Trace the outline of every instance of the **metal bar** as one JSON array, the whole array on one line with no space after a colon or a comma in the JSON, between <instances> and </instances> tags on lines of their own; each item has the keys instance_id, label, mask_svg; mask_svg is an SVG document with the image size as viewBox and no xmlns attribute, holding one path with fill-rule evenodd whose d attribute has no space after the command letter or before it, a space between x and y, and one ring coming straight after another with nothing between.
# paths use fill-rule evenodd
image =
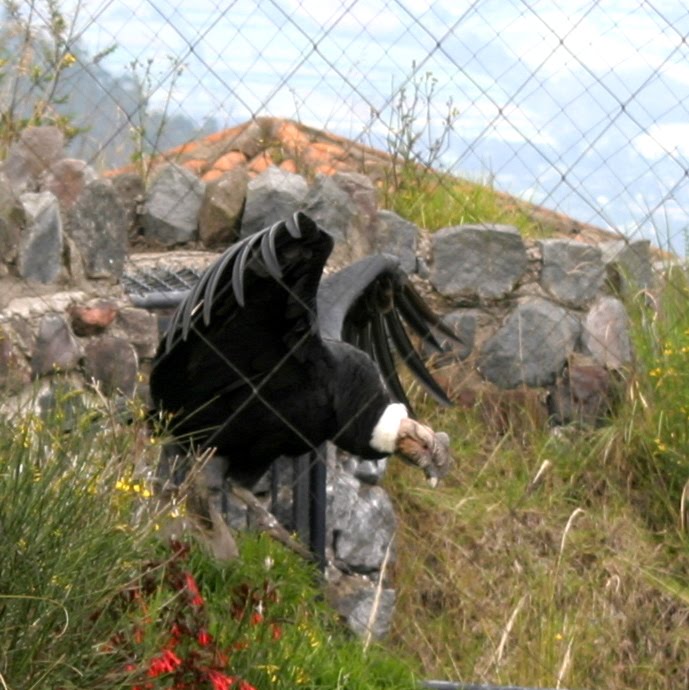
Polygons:
<instances>
[{"instance_id":1,"label":"metal bar","mask_svg":"<svg viewBox=\"0 0 689 690\"><path fill-rule=\"evenodd\" d=\"M177 307L190 291L188 290L178 290L176 291L160 291L150 292L146 294L130 294L129 298L133 305L140 308L149 309L165 309Z\"/></svg>"},{"instance_id":2,"label":"metal bar","mask_svg":"<svg viewBox=\"0 0 689 690\"><path fill-rule=\"evenodd\" d=\"M519 686L509 686L486 684L480 684L433 680L420 682L420 687L432 690L555 690L551 688L534 688Z\"/></svg>"},{"instance_id":3,"label":"metal bar","mask_svg":"<svg viewBox=\"0 0 689 690\"><path fill-rule=\"evenodd\" d=\"M326 538L326 481L327 475L326 452L325 443L312 453L310 457L309 485L310 549L314 555L322 571L324 571L326 562L325 556Z\"/></svg>"},{"instance_id":4,"label":"metal bar","mask_svg":"<svg viewBox=\"0 0 689 690\"><path fill-rule=\"evenodd\" d=\"M304 545L310 545L311 539L309 512L309 485L310 475L309 471L310 459L310 454L304 454L293 459L292 508L293 529L296 531Z\"/></svg>"}]
</instances>

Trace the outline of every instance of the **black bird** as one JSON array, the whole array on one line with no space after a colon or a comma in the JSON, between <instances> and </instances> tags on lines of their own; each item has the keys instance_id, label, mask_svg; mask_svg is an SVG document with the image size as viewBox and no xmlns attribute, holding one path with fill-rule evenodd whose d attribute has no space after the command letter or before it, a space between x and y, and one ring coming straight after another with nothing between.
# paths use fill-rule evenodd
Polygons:
<instances>
[{"instance_id":1,"label":"black bird","mask_svg":"<svg viewBox=\"0 0 689 690\"><path fill-rule=\"evenodd\" d=\"M171 418L170 429L180 452L216 448L219 465L214 472L250 487L280 455L298 456L328 441L361 458L378 459L394 453L422 468L433 485L447 470L450 462L449 438L411 419L404 391L397 376L390 346L392 342L410 369L435 398L446 405L450 403L413 348L398 314L426 341L439 348L429 325L439 328L452 337L413 288L394 257L382 255L366 258L322 280L323 268L333 247L333 238L306 215L298 212L293 218L273 225L231 246L204 273L176 311L156 355L150 379L151 393L157 409Z\"/></svg>"}]
</instances>

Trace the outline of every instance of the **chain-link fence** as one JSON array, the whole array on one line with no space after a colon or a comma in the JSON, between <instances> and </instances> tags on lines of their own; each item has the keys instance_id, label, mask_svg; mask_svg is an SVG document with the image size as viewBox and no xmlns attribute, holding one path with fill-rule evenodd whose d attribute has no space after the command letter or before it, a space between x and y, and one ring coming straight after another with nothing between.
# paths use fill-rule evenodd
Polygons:
<instances>
[{"instance_id":1,"label":"chain-link fence","mask_svg":"<svg viewBox=\"0 0 689 690\"><path fill-rule=\"evenodd\" d=\"M265 115L286 117L397 153L411 146L415 157L457 175L492 182L499 188L593 224L612 228L629 237L644 236L682 253L686 220L686 37L689 15L681 3L514 2L434 3L381 2L369 3L256 2L198 3L192 8L172 2L135 2L5 3L3 66L0 98L9 119L26 117L39 101L42 108L63 114L70 126L83 131L73 140L72 151L105 167L127 163L133 155L164 149L197 135Z\"/></svg>"},{"instance_id":2,"label":"chain-link fence","mask_svg":"<svg viewBox=\"0 0 689 690\"><path fill-rule=\"evenodd\" d=\"M141 165L174 146L263 116L285 118L392 155L394 159L432 169L437 183L451 185L449 176L470 179L631 240L645 238L664 249L684 255L688 205L687 126L689 10L677 2L628 3L483 1L470 3L393 0L377 2L197 2L192 6L165 0L71 2L5 2L0 35L0 145L5 151L26 124L55 123L70 136L70 154L87 160L99 170ZM194 273L173 289L184 291L198 278ZM514 621L508 619L505 640Z\"/></svg>"}]
</instances>

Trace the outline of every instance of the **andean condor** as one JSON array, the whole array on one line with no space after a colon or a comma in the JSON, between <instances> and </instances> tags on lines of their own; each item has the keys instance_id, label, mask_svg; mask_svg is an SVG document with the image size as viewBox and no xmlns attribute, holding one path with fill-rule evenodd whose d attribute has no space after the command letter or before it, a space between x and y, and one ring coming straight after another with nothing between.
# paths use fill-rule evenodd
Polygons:
<instances>
[{"instance_id":1,"label":"andean condor","mask_svg":"<svg viewBox=\"0 0 689 690\"><path fill-rule=\"evenodd\" d=\"M150 379L152 397L158 410L172 417L171 429L180 450L215 448L222 464L219 473L245 486L251 486L279 455L298 456L329 440L342 449L363 458L378 459L394 453L422 468L432 485L447 471L450 461L449 438L409 418L406 398L396 373L390 342L396 347L414 374L441 403L449 402L412 347L397 311L425 341L437 345L428 323L438 326L438 319L411 286L394 256L380 255L361 260L321 281L323 269L333 247L333 238L306 215L298 213L292 218L269 227L231 246L204 273L176 311L156 355Z\"/></svg>"}]
</instances>

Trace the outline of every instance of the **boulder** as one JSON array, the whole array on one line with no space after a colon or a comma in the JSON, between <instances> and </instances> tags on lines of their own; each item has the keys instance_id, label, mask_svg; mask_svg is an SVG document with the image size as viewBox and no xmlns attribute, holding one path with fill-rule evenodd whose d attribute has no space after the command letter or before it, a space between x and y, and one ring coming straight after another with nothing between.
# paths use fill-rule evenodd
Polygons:
<instances>
[{"instance_id":1,"label":"boulder","mask_svg":"<svg viewBox=\"0 0 689 690\"><path fill-rule=\"evenodd\" d=\"M597 363L611 370L620 370L632 361L632 345L631 340L629 318L623 303L617 298L610 296L602 296L594 304L585 317L583 324L583 334L582 338L584 351L592 356Z\"/></svg>"},{"instance_id":2,"label":"boulder","mask_svg":"<svg viewBox=\"0 0 689 690\"><path fill-rule=\"evenodd\" d=\"M167 246L196 240L198 233L198 218L205 190L205 183L189 170L176 164L169 164L162 167L153 181L148 191L142 222L145 238Z\"/></svg>"},{"instance_id":3,"label":"boulder","mask_svg":"<svg viewBox=\"0 0 689 690\"><path fill-rule=\"evenodd\" d=\"M588 426L595 426L608 415L612 407L614 395L610 372L590 357L575 353L569 359L563 375L551 389L549 397L551 420L557 424L568 424L573 422Z\"/></svg>"},{"instance_id":4,"label":"boulder","mask_svg":"<svg viewBox=\"0 0 689 690\"><path fill-rule=\"evenodd\" d=\"M595 246L571 240L551 239L540 241L543 264L540 281L541 286L560 303L575 308L582 308L591 302L601 289L605 278L605 266L603 262L601 250Z\"/></svg>"},{"instance_id":5,"label":"boulder","mask_svg":"<svg viewBox=\"0 0 689 690\"><path fill-rule=\"evenodd\" d=\"M361 573L370 573L380 569L387 549L394 537L396 522L391 502L387 494L381 487L362 485L351 475L345 472L337 471L332 478L332 499L329 506L327 523L333 536L333 550L336 559L344 562L350 570Z\"/></svg>"},{"instance_id":6,"label":"boulder","mask_svg":"<svg viewBox=\"0 0 689 690\"><path fill-rule=\"evenodd\" d=\"M159 340L158 323L156 315L145 309L130 307L119 308L111 330L112 335L123 338L133 345L139 360L151 360L154 356L157 349Z\"/></svg>"},{"instance_id":7,"label":"boulder","mask_svg":"<svg viewBox=\"0 0 689 690\"><path fill-rule=\"evenodd\" d=\"M91 279L110 278L118 278L122 275L128 246L127 229L124 211L112 184L109 180L100 179L87 184L76 202L67 213L67 232L73 240L82 260L86 276Z\"/></svg>"},{"instance_id":8,"label":"boulder","mask_svg":"<svg viewBox=\"0 0 689 690\"><path fill-rule=\"evenodd\" d=\"M27 193L20 196L26 223L20 238L18 257L18 271L20 276L27 280L45 284L55 282L60 275L63 263L63 230L58 201L51 192Z\"/></svg>"},{"instance_id":9,"label":"boulder","mask_svg":"<svg viewBox=\"0 0 689 690\"><path fill-rule=\"evenodd\" d=\"M105 395L110 395L119 392L129 397L133 395L136 386L138 370L138 359L135 349L126 339L107 335L99 338L91 338L85 348L85 372L87 376L98 384Z\"/></svg>"},{"instance_id":10,"label":"boulder","mask_svg":"<svg viewBox=\"0 0 689 690\"><path fill-rule=\"evenodd\" d=\"M365 577L354 575L346 575L329 572L326 588L326 596L329 603L345 620L349 628L360 637L366 637L370 634L373 639L381 639L387 634L391 626L395 603L395 590L384 587L378 591L378 587Z\"/></svg>"},{"instance_id":11,"label":"boulder","mask_svg":"<svg viewBox=\"0 0 689 690\"><path fill-rule=\"evenodd\" d=\"M305 212L309 215L334 237L335 241L331 262L337 265L346 264L375 252L379 223L375 188L369 178L357 173L338 173L333 176L318 174L305 202Z\"/></svg>"},{"instance_id":12,"label":"boulder","mask_svg":"<svg viewBox=\"0 0 689 690\"><path fill-rule=\"evenodd\" d=\"M118 174L112 178L113 186L124 211L128 236L132 239L138 238L143 232L141 225L141 213L145 198L145 184L141 175L133 172Z\"/></svg>"},{"instance_id":13,"label":"boulder","mask_svg":"<svg viewBox=\"0 0 689 690\"><path fill-rule=\"evenodd\" d=\"M485 378L502 388L514 388L523 384L532 387L548 386L554 383L569 355L573 352L581 334L581 322L573 312L540 298L528 298L519 303L495 334L488 339L480 350L478 368Z\"/></svg>"},{"instance_id":14,"label":"boulder","mask_svg":"<svg viewBox=\"0 0 689 690\"><path fill-rule=\"evenodd\" d=\"M303 209L308 190L307 180L302 176L281 170L276 167L271 166L248 183L247 188L246 202L242 217L240 234L243 238L275 223L289 218L298 210Z\"/></svg>"},{"instance_id":15,"label":"boulder","mask_svg":"<svg viewBox=\"0 0 689 690\"><path fill-rule=\"evenodd\" d=\"M117 306L112 300L98 299L82 305L71 305L68 311L70 316L72 329L75 335L83 337L96 335L102 333L114 320L118 312Z\"/></svg>"},{"instance_id":16,"label":"boulder","mask_svg":"<svg viewBox=\"0 0 689 690\"><path fill-rule=\"evenodd\" d=\"M457 339L457 342L442 334L438 334L438 341L444 348L448 348L454 355L460 359L465 359L472 351L474 347L479 316L477 311L472 309L459 309L448 313L442 317L442 322L453 331ZM429 348L428 353L430 356L432 353Z\"/></svg>"},{"instance_id":17,"label":"boulder","mask_svg":"<svg viewBox=\"0 0 689 690\"><path fill-rule=\"evenodd\" d=\"M249 179L247 170L245 166L238 166L215 180L207 184L199 215L199 232L202 243L208 247L227 246L238 239L240 225L246 199Z\"/></svg>"},{"instance_id":18,"label":"boulder","mask_svg":"<svg viewBox=\"0 0 689 690\"><path fill-rule=\"evenodd\" d=\"M30 126L22 130L19 139L11 145L6 158L0 165L0 169L6 176L13 190L17 194L27 191L37 191L37 179L41 174L62 157L64 145L64 135L56 126Z\"/></svg>"},{"instance_id":19,"label":"boulder","mask_svg":"<svg viewBox=\"0 0 689 690\"><path fill-rule=\"evenodd\" d=\"M416 272L416 263L417 241L420 230L416 225L389 210L380 210L377 215L378 222L375 243L375 248L378 252L391 254L397 256L400 260L401 267L407 274Z\"/></svg>"},{"instance_id":20,"label":"boulder","mask_svg":"<svg viewBox=\"0 0 689 690\"><path fill-rule=\"evenodd\" d=\"M432 284L441 294L456 300L468 299L495 300L502 298L512 291L529 266L527 252L517 229L511 226L483 224L455 226L443 228L431 236L432 260L430 279Z\"/></svg>"},{"instance_id":21,"label":"boulder","mask_svg":"<svg viewBox=\"0 0 689 690\"><path fill-rule=\"evenodd\" d=\"M53 193L58 200L61 208L64 212L72 207L82 193L87 184L96 180L98 176L94 169L82 160L65 158L54 162L43 174L41 180L41 190Z\"/></svg>"},{"instance_id":22,"label":"boulder","mask_svg":"<svg viewBox=\"0 0 689 690\"><path fill-rule=\"evenodd\" d=\"M650 241L646 240L631 241L624 239L601 243L602 259L608 270L608 279L615 290L626 296L633 295L637 290L651 288L654 283L654 275L653 262L651 254Z\"/></svg>"},{"instance_id":23,"label":"boulder","mask_svg":"<svg viewBox=\"0 0 689 690\"><path fill-rule=\"evenodd\" d=\"M59 371L69 371L76 368L83 356L83 350L63 317L57 314L45 314L40 320L31 358L31 366L33 378Z\"/></svg>"}]
</instances>

